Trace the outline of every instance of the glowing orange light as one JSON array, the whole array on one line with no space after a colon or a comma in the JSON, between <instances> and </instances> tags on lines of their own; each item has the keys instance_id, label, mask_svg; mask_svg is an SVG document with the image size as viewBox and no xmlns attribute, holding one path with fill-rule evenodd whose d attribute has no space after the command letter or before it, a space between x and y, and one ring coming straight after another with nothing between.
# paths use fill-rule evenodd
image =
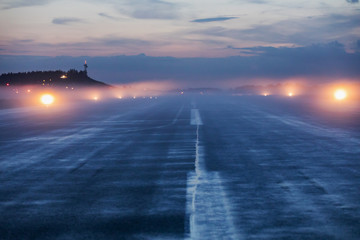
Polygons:
<instances>
[{"instance_id":1,"label":"glowing orange light","mask_svg":"<svg viewBox=\"0 0 360 240\"><path fill-rule=\"evenodd\" d=\"M53 103L55 99L54 98L52 95L48 94L45 94L41 96L41 102L45 105L49 105Z\"/></svg>"},{"instance_id":2,"label":"glowing orange light","mask_svg":"<svg viewBox=\"0 0 360 240\"><path fill-rule=\"evenodd\" d=\"M346 98L347 96L347 95L346 91L342 89L339 89L335 91L334 94L335 99L340 100L342 100Z\"/></svg>"},{"instance_id":3,"label":"glowing orange light","mask_svg":"<svg viewBox=\"0 0 360 240\"><path fill-rule=\"evenodd\" d=\"M29 93L32 91L29 89L26 91Z\"/></svg>"},{"instance_id":4,"label":"glowing orange light","mask_svg":"<svg viewBox=\"0 0 360 240\"><path fill-rule=\"evenodd\" d=\"M63 75L59 78L64 79L68 78L67 77L66 75Z\"/></svg>"},{"instance_id":5,"label":"glowing orange light","mask_svg":"<svg viewBox=\"0 0 360 240\"><path fill-rule=\"evenodd\" d=\"M269 94L268 93L264 93L263 96L268 96Z\"/></svg>"},{"instance_id":6,"label":"glowing orange light","mask_svg":"<svg viewBox=\"0 0 360 240\"><path fill-rule=\"evenodd\" d=\"M95 96L94 95L93 100L97 101L99 99L97 98L99 97Z\"/></svg>"},{"instance_id":7,"label":"glowing orange light","mask_svg":"<svg viewBox=\"0 0 360 240\"><path fill-rule=\"evenodd\" d=\"M294 94L291 92L289 92L288 95L290 97L292 97Z\"/></svg>"}]
</instances>

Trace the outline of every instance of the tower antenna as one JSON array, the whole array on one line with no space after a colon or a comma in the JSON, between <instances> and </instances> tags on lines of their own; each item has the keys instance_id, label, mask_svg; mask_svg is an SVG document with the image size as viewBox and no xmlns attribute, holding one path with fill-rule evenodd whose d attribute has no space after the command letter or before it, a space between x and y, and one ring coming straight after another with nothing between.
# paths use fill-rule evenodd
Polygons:
<instances>
[{"instance_id":1,"label":"tower antenna","mask_svg":"<svg viewBox=\"0 0 360 240\"><path fill-rule=\"evenodd\" d=\"M84 70L84 71L87 76L87 67L88 69L87 61L85 59Z\"/></svg>"}]
</instances>

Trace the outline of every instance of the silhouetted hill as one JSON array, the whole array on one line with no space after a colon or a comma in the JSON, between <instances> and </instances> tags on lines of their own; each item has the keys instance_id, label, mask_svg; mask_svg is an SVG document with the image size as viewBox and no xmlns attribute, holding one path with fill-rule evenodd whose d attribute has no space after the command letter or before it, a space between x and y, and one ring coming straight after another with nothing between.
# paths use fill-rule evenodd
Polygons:
<instances>
[{"instance_id":1,"label":"silhouetted hill","mask_svg":"<svg viewBox=\"0 0 360 240\"><path fill-rule=\"evenodd\" d=\"M87 72L83 71L79 71L72 69L66 72L61 70L53 71L35 71L31 72L11 73L2 74L0 77L0 86L13 86L32 85L45 86L58 87L63 88L76 86L77 87L81 86L86 87L109 87L111 86L101 82L88 77Z\"/></svg>"}]
</instances>

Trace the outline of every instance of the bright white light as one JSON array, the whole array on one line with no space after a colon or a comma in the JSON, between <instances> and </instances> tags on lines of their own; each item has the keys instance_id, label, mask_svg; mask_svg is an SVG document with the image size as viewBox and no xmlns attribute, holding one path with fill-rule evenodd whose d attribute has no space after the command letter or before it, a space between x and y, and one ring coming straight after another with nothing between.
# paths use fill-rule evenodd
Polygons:
<instances>
[{"instance_id":1,"label":"bright white light","mask_svg":"<svg viewBox=\"0 0 360 240\"><path fill-rule=\"evenodd\" d=\"M290 91L288 94L289 97L292 97L293 95L292 91L291 93Z\"/></svg>"},{"instance_id":2,"label":"bright white light","mask_svg":"<svg viewBox=\"0 0 360 240\"><path fill-rule=\"evenodd\" d=\"M347 96L347 95L346 91L342 89L339 89L335 91L334 94L335 99L340 100L342 100L346 98Z\"/></svg>"},{"instance_id":3,"label":"bright white light","mask_svg":"<svg viewBox=\"0 0 360 240\"><path fill-rule=\"evenodd\" d=\"M46 105L49 105L53 103L54 101L54 97L52 95L48 94L44 94L43 96L42 94L41 101L42 103Z\"/></svg>"}]
</instances>

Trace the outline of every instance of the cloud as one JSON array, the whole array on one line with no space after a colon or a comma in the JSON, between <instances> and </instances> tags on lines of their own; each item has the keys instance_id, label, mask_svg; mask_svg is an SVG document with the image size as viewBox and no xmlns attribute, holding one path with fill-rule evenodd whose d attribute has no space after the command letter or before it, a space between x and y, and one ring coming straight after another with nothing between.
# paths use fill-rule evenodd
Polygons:
<instances>
[{"instance_id":1,"label":"cloud","mask_svg":"<svg viewBox=\"0 0 360 240\"><path fill-rule=\"evenodd\" d=\"M360 40L358 40L354 42L353 45L352 50L353 50L360 53Z\"/></svg>"},{"instance_id":2,"label":"cloud","mask_svg":"<svg viewBox=\"0 0 360 240\"><path fill-rule=\"evenodd\" d=\"M52 21L53 24L63 25L67 25L73 23L83 22L84 21L78 18L54 18Z\"/></svg>"},{"instance_id":3,"label":"cloud","mask_svg":"<svg viewBox=\"0 0 360 240\"><path fill-rule=\"evenodd\" d=\"M349 16L336 14L327 16L309 18L295 19L291 19L284 21L280 21L272 24L256 25L246 29L233 29L221 27L212 27L191 32L190 34L197 34L218 37L225 37L237 41L253 41L257 42L261 41L265 44L290 44L304 46L319 42L335 41L336 40L348 43L353 42L354 37L360 37L360 33L356 35L356 30L360 25L360 15L351 15Z\"/></svg>"},{"instance_id":4,"label":"cloud","mask_svg":"<svg viewBox=\"0 0 360 240\"><path fill-rule=\"evenodd\" d=\"M276 82L291 78L308 78L317 81L328 81L345 78L359 79L360 75L360 53L347 53L341 43L333 42L325 44L317 44L305 47L296 47L292 48L284 47L278 48L261 46L250 48L239 48L238 51L246 51L254 55L246 56L237 56L221 58L185 58L163 57L150 57L142 55L130 56L124 56L86 57L89 65L89 73L93 78L110 83L120 83L137 82L147 80L170 80L186 86L221 86L224 82L236 80L239 85L252 79L271 79ZM77 68L81 69L84 57L46 57L0 56L0 72L8 72L51 69L64 69ZM95 46L100 42L114 46L118 44L123 44L127 47L131 46L131 41L110 39L94 39Z\"/></svg>"},{"instance_id":5,"label":"cloud","mask_svg":"<svg viewBox=\"0 0 360 240\"><path fill-rule=\"evenodd\" d=\"M25 7L36 6L45 5L52 1L50 0L5 0L7 1L3 1L4 6L3 9L8 9Z\"/></svg>"},{"instance_id":6,"label":"cloud","mask_svg":"<svg viewBox=\"0 0 360 240\"><path fill-rule=\"evenodd\" d=\"M97 44L101 46L102 45L116 47L123 47L138 46L142 46L151 45L151 42L145 40L128 38L110 37L104 37L106 38L101 38L91 39L93 40L89 43L92 44Z\"/></svg>"},{"instance_id":7,"label":"cloud","mask_svg":"<svg viewBox=\"0 0 360 240\"><path fill-rule=\"evenodd\" d=\"M34 40L26 39L22 40L14 39L5 43L1 48L5 49L3 54L24 54L28 55L30 51L39 55L62 55L69 54L77 56L86 55L100 55L109 54L107 55L121 54L125 52L134 54L142 51L144 47L149 49L158 47L159 45L163 46L167 44L163 42L154 42L141 39L131 38L125 38L113 36L109 36L101 38L88 38L78 42L66 42L53 44L49 43L39 42Z\"/></svg>"},{"instance_id":8,"label":"cloud","mask_svg":"<svg viewBox=\"0 0 360 240\"><path fill-rule=\"evenodd\" d=\"M359 0L345 0L349 3L359 3Z\"/></svg>"},{"instance_id":9,"label":"cloud","mask_svg":"<svg viewBox=\"0 0 360 240\"><path fill-rule=\"evenodd\" d=\"M125 6L125 10L124 8L118 9L122 12L134 18L141 19L174 19L178 17L178 6L174 3L167 2L160 0L127 0Z\"/></svg>"},{"instance_id":10,"label":"cloud","mask_svg":"<svg viewBox=\"0 0 360 240\"><path fill-rule=\"evenodd\" d=\"M288 55L290 56L297 57L305 55L309 57L313 57L320 56L324 54L329 54L331 55L340 53L341 54L346 54L344 47L344 45L337 41L332 42L319 44L314 44L309 46L303 47L295 47L291 48L287 47L281 47L277 48L273 47L266 47L262 46L246 48L235 48L228 46L233 49L243 50L249 52L255 53L259 56L270 56L275 57L273 56L283 57Z\"/></svg>"},{"instance_id":11,"label":"cloud","mask_svg":"<svg viewBox=\"0 0 360 240\"><path fill-rule=\"evenodd\" d=\"M22 39L17 41L20 41L18 42L26 43L30 43L34 41L33 39Z\"/></svg>"},{"instance_id":12,"label":"cloud","mask_svg":"<svg viewBox=\"0 0 360 240\"><path fill-rule=\"evenodd\" d=\"M249 3L258 4L265 4L269 3L269 1L261 0L248 0Z\"/></svg>"},{"instance_id":13,"label":"cloud","mask_svg":"<svg viewBox=\"0 0 360 240\"><path fill-rule=\"evenodd\" d=\"M209 18L197 19L190 21L192 22L203 23L210 22L225 21L233 19L236 19L236 17L217 17L215 18Z\"/></svg>"},{"instance_id":14,"label":"cloud","mask_svg":"<svg viewBox=\"0 0 360 240\"><path fill-rule=\"evenodd\" d=\"M112 37L107 37L103 38L93 38L86 40L88 41L80 42L66 43L52 44L42 43L34 44L39 46L40 47L51 47L62 48L67 49L65 48L74 49L78 48L81 49L92 49L106 47L127 48L141 46L146 46L151 45L151 42L139 39L124 38Z\"/></svg>"},{"instance_id":15,"label":"cloud","mask_svg":"<svg viewBox=\"0 0 360 240\"><path fill-rule=\"evenodd\" d=\"M99 13L98 15L105 18L112 20L118 20L118 18L112 16L105 13Z\"/></svg>"}]
</instances>

